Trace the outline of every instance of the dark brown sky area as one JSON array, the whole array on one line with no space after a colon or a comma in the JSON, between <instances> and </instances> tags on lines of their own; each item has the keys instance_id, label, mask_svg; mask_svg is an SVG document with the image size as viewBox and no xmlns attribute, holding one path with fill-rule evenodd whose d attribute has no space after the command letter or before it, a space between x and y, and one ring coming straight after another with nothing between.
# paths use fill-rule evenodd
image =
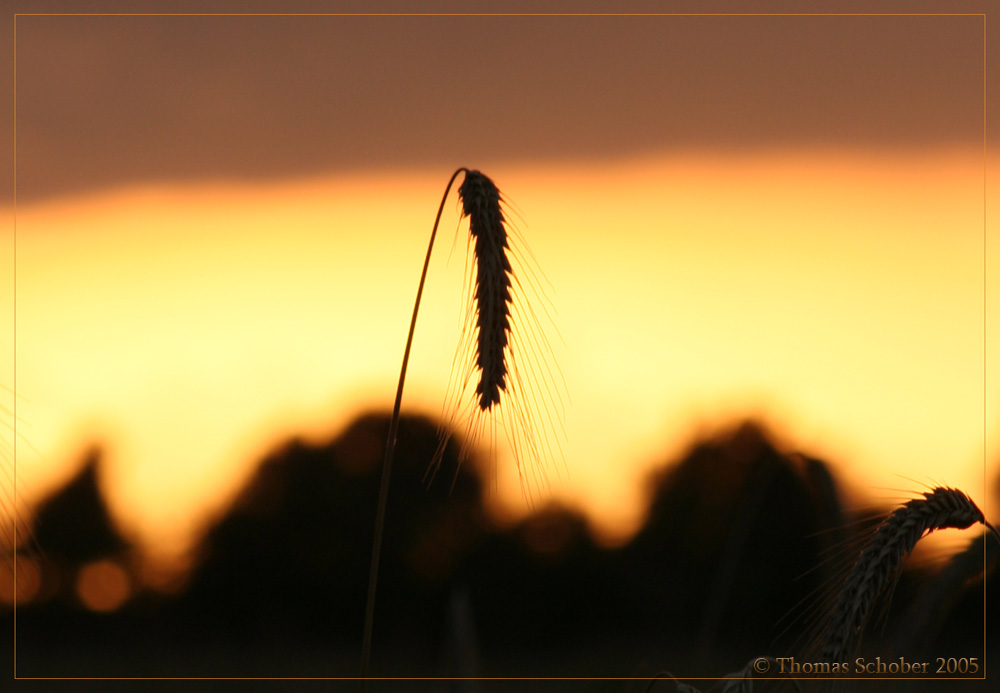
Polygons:
<instances>
[{"instance_id":1,"label":"dark brown sky area","mask_svg":"<svg viewBox=\"0 0 1000 693\"><path fill-rule=\"evenodd\" d=\"M225 179L258 180L392 167L478 165L503 161L579 161L673 150L813 146L863 148L983 145L984 99L983 18L979 16L706 16L679 17L507 16L362 17L326 16L21 16L16 23L17 199L29 201L135 183ZM13 198L13 167L2 167L2 200ZM85 11L70 2L17 11ZM4 149L11 150L12 132L4 125Z\"/></svg>"}]
</instances>

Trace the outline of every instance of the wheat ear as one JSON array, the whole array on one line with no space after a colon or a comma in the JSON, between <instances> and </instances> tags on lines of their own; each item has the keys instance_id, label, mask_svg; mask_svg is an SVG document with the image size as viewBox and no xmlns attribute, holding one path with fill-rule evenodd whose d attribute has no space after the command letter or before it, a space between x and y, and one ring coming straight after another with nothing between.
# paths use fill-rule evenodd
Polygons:
<instances>
[{"instance_id":1,"label":"wheat ear","mask_svg":"<svg viewBox=\"0 0 1000 693\"><path fill-rule=\"evenodd\" d=\"M467 260L461 331L443 409L438 448L424 478L434 479L453 431L462 426L463 437L458 454L459 467L484 437L488 440L491 463L499 431L506 437L521 479L522 491L530 502L531 480L548 484L544 468L549 461L565 461L561 445L567 386L548 339L548 331L555 327L549 309L555 310L538 281L544 277L525 239L507 217L508 202L494 182L480 171L467 171L459 192L463 217L468 217L471 265Z\"/></svg>"},{"instance_id":2,"label":"wheat ear","mask_svg":"<svg viewBox=\"0 0 1000 693\"><path fill-rule=\"evenodd\" d=\"M983 524L995 531L985 520L983 513L965 493L957 489L938 487L922 494L922 498L910 500L890 514L878 527L872 537L864 547L850 572L834 606L826 631L820 659L827 662L839 662L850 656L857 645L877 600L898 578L902 563L922 537L938 529L953 528L964 529L976 523Z\"/></svg>"},{"instance_id":3,"label":"wheat ear","mask_svg":"<svg viewBox=\"0 0 1000 693\"><path fill-rule=\"evenodd\" d=\"M433 246L445 201L457 176L464 172L465 178L459 189L463 217L469 217L470 237L475 240L475 280L469 316L474 312L474 359L468 363L456 357L457 372L453 369L456 399L444 406L454 414L462 409L465 389L475 370L479 375L473 407L486 417L470 417L466 439L459 454L461 463L485 423L494 424L493 410L501 411L501 393L510 390L512 411L509 415L518 431L506 431L517 460L522 452L537 460L543 451L551 453L552 449L533 426L527 406L539 403L539 397L532 394L530 402L519 402L511 393L527 398L529 385L543 384L547 396L559 398L560 390L548 381L554 379L542 356L530 353L530 347L552 353L537 316L513 288L524 289L514 275L508 253L512 248L502 207L503 197L492 180L480 172L462 167L456 170L449 181L438 209L423 267L403 358L382 470L370 572L360 679L362 691L369 666L377 577L389 481L397 431L403 386L420 302ZM527 324L528 336L519 339L512 334L512 305L518 305ZM427 473L432 477L440 463L451 432L445 427L441 431L439 446ZM464 329L458 353L463 354L466 343L472 348L471 330ZM512 252L521 254L521 263L530 252L526 246L515 243ZM550 413L548 420L551 426L554 420ZM520 369L516 352L521 354ZM515 230L513 239L520 240Z\"/></svg>"},{"instance_id":4,"label":"wheat ear","mask_svg":"<svg viewBox=\"0 0 1000 693\"><path fill-rule=\"evenodd\" d=\"M475 239L476 279L474 291L477 329L476 364L481 374L476 389L480 411L487 411L500 402L500 392L506 389L507 367L505 357L510 329L511 279L512 269L507 253L509 247L504 217L500 204L500 192L491 179L478 171L469 171L459 189L459 194L463 207L463 215L470 217L470 235Z\"/></svg>"}]
</instances>

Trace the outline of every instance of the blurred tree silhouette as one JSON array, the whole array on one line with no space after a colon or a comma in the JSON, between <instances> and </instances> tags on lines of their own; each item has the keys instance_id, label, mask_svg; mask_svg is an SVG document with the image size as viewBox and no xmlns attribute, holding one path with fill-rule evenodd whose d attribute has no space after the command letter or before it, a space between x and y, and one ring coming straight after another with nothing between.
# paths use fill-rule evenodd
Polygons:
<instances>
[{"instance_id":1,"label":"blurred tree silhouette","mask_svg":"<svg viewBox=\"0 0 1000 693\"><path fill-rule=\"evenodd\" d=\"M436 424L424 417L402 418L384 548L373 673L388 676L652 676L666 667L689 676L717 676L758 655L794 653L805 624L781 620L815 589L830 583L835 567L817 570L827 549L852 537L830 469L819 459L780 453L763 427L750 421L697 442L679 461L664 464L649 480L650 503L645 524L631 540L616 549L597 545L581 512L556 504L545 505L511 527L500 529L488 519L476 459L460 467L451 487L459 441L449 443L441 475L428 487L423 477L439 441ZM357 419L335 439L315 446L294 439L267 456L227 511L206 532L184 590L167 596L145 591L112 614L98 614L70 608L61 600L25 605L18 620L19 675L107 676L354 676L360 644L371 535L378 490L378 471L390 417L368 414ZM36 539L45 557L71 570L99 558L124 555L129 547L115 529L100 495L98 452L92 451L79 476L40 508ZM957 633L981 633L982 583L978 591L957 585L948 596L953 608L935 618L928 648ZM904 576L895 600L907 604L912 579ZM954 568L975 572L968 554Z\"/></svg>"},{"instance_id":2,"label":"blurred tree silhouette","mask_svg":"<svg viewBox=\"0 0 1000 693\"><path fill-rule=\"evenodd\" d=\"M363 623L363 609L378 479L377 472L388 430L388 418L371 414L357 420L331 445L312 447L295 440L265 460L225 517L208 532L200 550L202 555L183 600L207 625L239 639L274 639L333 638L355 646ZM420 417L403 417L399 429L396 489L390 502L384 553L384 593L379 605L380 638L425 632L442 621L450 583L460 557L474 545L485 529L480 482L466 464L458 471L453 488L444 477L427 487L422 478L438 444L437 426ZM455 447L451 444L445 464L456 465ZM439 633L428 639L430 648L439 645Z\"/></svg>"},{"instance_id":3,"label":"blurred tree silhouette","mask_svg":"<svg viewBox=\"0 0 1000 693\"><path fill-rule=\"evenodd\" d=\"M650 477L652 499L645 524L626 549L629 573L639 577L633 591L650 628L657 622L666 631L678 633L678 646L692 646L702 657L719 648L734 649L734 661L745 661L766 646L785 647L777 623L826 579L824 572L809 573L819 563L828 530L840 525L839 502L832 479L821 461L778 453L765 429L756 422L747 422L695 445L678 465L666 468Z\"/></svg>"},{"instance_id":4,"label":"blurred tree silhouette","mask_svg":"<svg viewBox=\"0 0 1000 693\"><path fill-rule=\"evenodd\" d=\"M42 567L42 581L41 594L43 598L54 596L71 603L78 603L74 590L74 581L77 573L82 566L100 559L111 559L124 568L128 565L129 542L121 535L109 512L99 483L101 450L93 448L86 453L81 470L62 488L41 503L34 518L32 536Z\"/></svg>"}]
</instances>

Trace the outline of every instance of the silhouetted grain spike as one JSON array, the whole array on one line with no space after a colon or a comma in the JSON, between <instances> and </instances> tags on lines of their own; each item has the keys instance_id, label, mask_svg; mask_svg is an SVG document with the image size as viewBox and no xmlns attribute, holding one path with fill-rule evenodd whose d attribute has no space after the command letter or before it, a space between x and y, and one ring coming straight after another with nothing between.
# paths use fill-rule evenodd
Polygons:
<instances>
[{"instance_id":1,"label":"silhouetted grain spike","mask_svg":"<svg viewBox=\"0 0 1000 693\"><path fill-rule=\"evenodd\" d=\"M923 498L910 500L892 513L880 524L871 540L866 544L848 576L832 612L821 653L821 661L840 662L853 653L877 600L897 578L903 561L923 536L938 529L951 528L964 529L976 523L986 524L983 514L966 494L956 489L939 487L923 494Z\"/></svg>"},{"instance_id":2,"label":"silhouetted grain spike","mask_svg":"<svg viewBox=\"0 0 1000 693\"><path fill-rule=\"evenodd\" d=\"M512 268L506 253L509 249L504 217L500 206L501 198L500 192L492 180L478 171L468 171L459 191L464 213L470 220L470 234L475 238L476 278L475 292L477 326L478 330L476 364L480 371L480 379L476 389L480 410L487 411L500 402L500 392L506 389L507 367L505 357L510 329L511 280Z\"/></svg>"}]
</instances>

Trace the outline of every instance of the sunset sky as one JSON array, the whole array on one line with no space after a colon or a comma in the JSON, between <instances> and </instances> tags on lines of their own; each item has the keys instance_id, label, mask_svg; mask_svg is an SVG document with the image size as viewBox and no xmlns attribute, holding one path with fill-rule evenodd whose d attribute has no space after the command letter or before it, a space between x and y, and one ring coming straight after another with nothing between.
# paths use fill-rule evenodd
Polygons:
<instances>
[{"instance_id":1,"label":"sunset sky","mask_svg":"<svg viewBox=\"0 0 1000 693\"><path fill-rule=\"evenodd\" d=\"M19 16L16 27L16 336L2 343L2 386L16 387L18 492L35 503L75 471L91 446L101 447L105 485L115 517L158 557L180 551L233 496L263 456L292 435L327 441L364 410L390 409L424 249L444 185L458 165L481 169L496 181L517 212L517 224L545 275L559 335L551 342L568 389L564 446L567 472L551 471L548 495L584 509L605 538L621 539L643 519L643 479L652 467L678 457L695 438L753 415L767 422L782 447L829 459L848 483L877 500L897 500L929 483L959 486L996 517L1000 376L996 370L1000 256L993 213L999 170L984 67L984 17L970 16L345 17L341 16ZM458 337L465 245L454 196L446 205L411 356L403 410L439 416ZM493 502L506 517L529 510L502 439ZM2 171L3 266L14 277L14 168ZM13 327L15 281L6 281L0 301ZM78 3L50 3L44 11L83 12ZM0 405L13 410L16 396L5 390ZM908 11L944 11L932 2Z\"/></svg>"}]
</instances>

